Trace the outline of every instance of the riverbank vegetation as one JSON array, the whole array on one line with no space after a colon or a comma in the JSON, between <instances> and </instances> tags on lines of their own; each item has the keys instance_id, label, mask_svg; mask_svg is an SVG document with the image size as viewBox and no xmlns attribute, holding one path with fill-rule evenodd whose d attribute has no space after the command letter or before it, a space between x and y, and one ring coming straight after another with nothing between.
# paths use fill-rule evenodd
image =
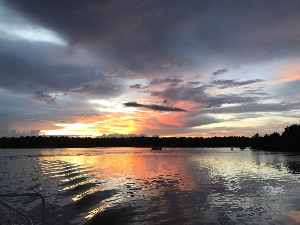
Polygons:
<instances>
[{"instance_id":1,"label":"riverbank vegetation","mask_svg":"<svg viewBox=\"0 0 300 225\"><path fill-rule=\"evenodd\" d=\"M258 133L254 135L251 139L251 148L256 149L266 150L273 151L295 151L300 152L300 126L299 124L295 124L285 128L285 129L281 135L279 133L275 132L271 134L265 134L262 138Z\"/></svg>"},{"instance_id":2,"label":"riverbank vegetation","mask_svg":"<svg viewBox=\"0 0 300 225\"><path fill-rule=\"evenodd\" d=\"M285 128L282 134L275 132L271 134L266 134L261 137L258 133L251 137L238 136L220 137L211 137L207 138L199 137L165 137L161 138L157 137L137 137L115 138L117 137L109 138L92 138L88 137L84 138L74 137L63 137L53 136L49 137L45 136L32 136L13 138L15 137L4 137L0 138L0 148L73 148L96 147L149 147L153 146L170 147L231 147L229 148L237 147L242 149L246 147L249 147L253 149L275 151L300 151L300 125L295 124Z\"/></svg>"}]
</instances>

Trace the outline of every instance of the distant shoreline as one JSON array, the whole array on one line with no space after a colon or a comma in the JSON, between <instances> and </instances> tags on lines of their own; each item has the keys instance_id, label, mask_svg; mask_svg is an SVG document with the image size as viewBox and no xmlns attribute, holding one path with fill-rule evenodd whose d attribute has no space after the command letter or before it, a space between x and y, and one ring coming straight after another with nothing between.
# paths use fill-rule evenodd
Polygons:
<instances>
[{"instance_id":1,"label":"distant shoreline","mask_svg":"<svg viewBox=\"0 0 300 225\"><path fill-rule=\"evenodd\" d=\"M115 137L107 138L93 138L87 137L83 138L77 137L59 137L53 136L49 137L45 136L31 136L14 138L16 137L4 137L0 138L0 149L17 148L79 148L102 147L149 147L158 146L163 148L168 147L179 147L183 148L196 147L226 147L243 149L246 147L250 147L251 149L273 151L300 152L300 125L294 123L293 125L286 127L284 131L281 135L279 133L275 132L271 134L267 134L263 137L257 133L251 137L238 136L220 137L211 137L207 138L199 137L165 137L161 138L157 137L123 137L119 138Z\"/></svg>"},{"instance_id":2,"label":"distant shoreline","mask_svg":"<svg viewBox=\"0 0 300 225\"><path fill-rule=\"evenodd\" d=\"M270 135L266 134L262 138L258 133L251 137L238 136L220 137L211 137L207 138L199 137L165 137L161 138L157 137L123 137L119 138L115 137L108 138L74 137L68 137L64 136L60 137L54 136L31 136L14 138L16 137L4 137L0 138L0 149L18 149L41 148L81 148L104 147L143 147L150 148L154 146L158 146L163 148L170 147L191 148L204 147L208 148L219 147L238 148L242 149L246 147L249 147L254 150L280 151L289 152L300 152L300 125L295 124L286 128L282 135L276 132Z\"/></svg>"},{"instance_id":3,"label":"distant shoreline","mask_svg":"<svg viewBox=\"0 0 300 225\"><path fill-rule=\"evenodd\" d=\"M0 148L72 148L105 147L151 147L155 146L168 147L231 147L239 148L242 147L251 147L251 138L247 137L218 137L206 138L198 137L194 138L186 137L170 137L166 138L150 137L139 137L117 138L88 138L60 137L26 136L28 137L8 138L6 137L0 138Z\"/></svg>"}]
</instances>

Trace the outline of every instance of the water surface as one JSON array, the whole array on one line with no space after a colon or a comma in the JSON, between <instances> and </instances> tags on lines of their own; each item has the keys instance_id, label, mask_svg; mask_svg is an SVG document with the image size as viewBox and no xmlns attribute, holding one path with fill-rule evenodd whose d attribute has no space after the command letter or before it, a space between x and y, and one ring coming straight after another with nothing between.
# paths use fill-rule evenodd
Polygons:
<instances>
[{"instance_id":1,"label":"water surface","mask_svg":"<svg viewBox=\"0 0 300 225\"><path fill-rule=\"evenodd\" d=\"M154 151L144 148L94 148L88 149L0 149L0 194L11 193L39 192L46 198L46 216L48 224L300 224L300 156L290 153L274 153L235 149L232 151L228 148L171 148L160 151ZM41 220L40 213L41 206L40 201L33 198L0 198L21 209L31 216L33 221L39 224Z\"/></svg>"}]
</instances>

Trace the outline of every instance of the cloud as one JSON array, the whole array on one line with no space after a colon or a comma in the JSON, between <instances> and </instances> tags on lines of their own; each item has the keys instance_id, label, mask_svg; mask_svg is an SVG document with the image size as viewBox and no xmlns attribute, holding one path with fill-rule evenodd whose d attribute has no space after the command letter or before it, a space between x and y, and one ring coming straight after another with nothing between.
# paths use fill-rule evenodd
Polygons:
<instances>
[{"instance_id":1,"label":"cloud","mask_svg":"<svg viewBox=\"0 0 300 225\"><path fill-rule=\"evenodd\" d=\"M298 101L299 100L300 86L300 80L295 80L297 81L294 81L283 83L273 85L266 87L266 89L268 92L269 93L276 96L280 96L281 98L290 99L288 100L294 99L292 100Z\"/></svg>"},{"instance_id":2,"label":"cloud","mask_svg":"<svg viewBox=\"0 0 300 225\"><path fill-rule=\"evenodd\" d=\"M36 91L34 94L33 98L39 101L44 101L48 104L55 105L57 104L55 100L55 98L48 94L43 92L44 91Z\"/></svg>"},{"instance_id":3,"label":"cloud","mask_svg":"<svg viewBox=\"0 0 300 225\"><path fill-rule=\"evenodd\" d=\"M55 98L51 98L49 99L45 99L44 101L48 104L52 105L56 105L57 104L55 100Z\"/></svg>"},{"instance_id":4,"label":"cloud","mask_svg":"<svg viewBox=\"0 0 300 225\"><path fill-rule=\"evenodd\" d=\"M209 95L202 98L199 98L195 100L200 103L202 102L204 103L208 103L207 107L210 108L219 107L223 105L224 104L243 104L247 103L248 104L259 100L262 98L247 96L232 94L230 95L223 95L211 96Z\"/></svg>"},{"instance_id":5,"label":"cloud","mask_svg":"<svg viewBox=\"0 0 300 225\"><path fill-rule=\"evenodd\" d=\"M99 138L123 138L138 137L148 137L148 135L146 134L138 134L140 135L134 134L120 134L114 133L116 134L104 134L100 136L96 137ZM159 137L159 135L154 136L153 134L153 137Z\"/></svg>"},{"instance_id":6,"label":"cloud","mask_svg":"<svg viewBox=\"0 0 300 225\"><path fill-rule=\"evenodd\" d=\"M299 110L300 108L300 104L299 102L295 103L291 103L281 102L279 103L272 103L267 104L267 103L263 104L259 103L251 103L233 106L223 107L202 109L199 113L206 114L208 113L213 114L234 114L245 113L274 112L284 112L294 110Z\"/></svg>"},{"instance_id":7,"label":"cloud","mask_svg":"<svg viewBox=\"0 0 300 225\"><path fill-rule=\"evenodd\" d=\"M201 84L201 82L197 82L193 81L192 82L188 82L188 84L193 85L197 85Z\"/></svg>"},{"instance_id":8,"label":"cloud","mask_svg":"<svg viewBox=\"0 0 300 225\"><path fill-rule=\"evenodd\" d=\"M14 137L29 136L38 136L40 132L40 130L35 130L25 131L19 132L15 129L14 129L10 131L9 130L8 137Z\"/></svg>"},{"instance_id":9,"label":"cloud","mask_svg":"<svg viewBox=\"0 0 300 225\"><path fill-rule=\"evenodd\" d=\"M81 85L79 87L70 89L69 91L74 92L82 93L86 94L91 95L91 94L99 96L108 96L112 97L113 96L117 96L123 93L123 86L119 84L112 81L107 80L103 81L99 80L94 80L89 82L88 82Z\"/></svg>"},{"instance_id":10,"label":"cloud","mask_svg":"<svg viewBox=\"0 0 300 225\"><path fill-rule=\"evenodd\" d=\"M291 103L269 104L263 101L274 99L278 102L285 100L299 102L299 81L279 86L270 85L262 90L240 92L242 88L233 89L239 87L255 88L265 79L284 74L287 81L298 79L297 66L288 71L277 70L284 64L296 61L300 50L298 24L294 21L300 21L299 7L300 2L292 0L287 5L279 1L216 1L202 1L186 0L183 5L180 1L132 1L125 2L116 0L105 1L88 0L79 5L77 1L46 1L0 0L0 28L4 31L0 35L0 87L1 91L0 100L3 112L8 112L15 115L5 129L9 131L17 121L24 122L29 116L36 115L42 120L48 121L61 120L76 122L74 116L61 115L60 109L51 105L59 102L61 108L83 108L78 115L78 119L85 114L98 113L99 107L87 100L100 99L124 101L123 94L138 102L147 102L146 95L162 105L147 105L142 104L138 106L160 111L175 110L169 103L175 103L182 108L195 113L195 117L189 119L185 126L210 122L209 118L197 117L197 113L210 113L269 112L268 110L284 114L290 109L297 110L297 106ZM28 103L32 103L32 98L48 104L34 104L38 108L28 107ZM177 113L184 118L172 128L183 125L187 114ZM67 93L67 96L57 96L53 93ZM37 28L36 36L32 38L33 28ZM128 82L132 89L127 94ZM221 89L232 88L230 93ZM215 80L209 82L205 80L209 77ZM205 107L202 112L194 110ZM142 92L135 96L133 92ZM8 24L14 25L10 30ZM145 82L149 82L148 86L144 86Z\"/></svg>"},{"instance_id":11,"label":"cloud","mask_svg":"<svg viewBox=\"0 0 300 225\"><path fill-rule=\"evenodd\" d=\"M155 92L151 92L151 96L158 96L162 94L164 92L160 91L153 91Z\"/></svg>"},{"instance_id":12,"label":"cloud","mask_svg":"<svg viewBox=\"0 0 300 225\"><path fill-rule=\"evenodd\" d=\"M17 129L12 129L13 124L15 127L16 125L14 116L15 117L16 115L9 113L11 114L5 113L0 113L0 125L1 123L0 130L0 137L11 137L30 136L38 136L40 131L39 129L27 131L17 131ZM20 119L18 116L18 120L20 121Z\"/></svg>"},{"instance_id":13,"label":"cloud","mask_svg":"<svg viewBox=\"0 0 300 225\"><path fill-rule=\"evenodd\" d=\"M216 56L215 61L226 57L226 63L236 63L269 61L280 56L297 56L300 49L298 42L298 26L294 21L298 21L300 17L298 10L300 4L297 0L284 5L279 2L262 1L258 3L254 1L241 2L221 1L216 6L214 2L208 2L186 0L184 6L179 2L144 1L137 4L133 2L120 2L116 0L104 1L89 0L80 5L76 2L59 1L54 3L50 0L41 1L37 3L19 0L4 0L5 6L20 12L30 21L33 21L65 38L67 42L74 46L79 45L83 46L104 59L109 67L113 65L133 71L146 71L165 72L171 67L180 68L184 65L195 66L206 65L207 61L201 59L206 58L211 62L211 56ZM214 72L216 75L226 72L227 67Z\"/></svg>"},{"instance_id":14,"label":"cloud","mask_svg":"<svg viewBox=\"0 0 300 225\"><path fill-rule=\"evenodd\" d=\"M183 100L193 100L198 97L201 96L205 95L206 86L195 87L188 85L181 85L183 86L167 88L158 95L158 93L157 92L157 96L161 95L164 99Z\"/></svg>"},{"instance_id":15,"label":"cloud","mask_svg":"<svg viewBox=\"0 0 300 225\"><path fill-rule=\"evenodd\" d=\"M181 108L173 107L164 106L153 104L149 105L136 103L137 102L128 102L123 104L127 107L139 107L151 109L155 111L166 111L183 112L187 112L187 110Z\"/></svg>"},{"instance_id":16,"label":"cloud","mask_svg":"<svg viewBox=\"0 0 300 225\"><path fill-rule=\"evenodd\" d=\"M217 95L215 96L208 93L207 89L211 87L211 85L203 85L198 87L194 87L194 85L183 85L175 87L168 87L162 91L156 91L150 92L152 96L161 97L168 100L181 101L193 101L197 103L205 103L207 107L219 107L224 104L229 104L246 103L255 102L263 98L259 97L251 96L243 94L239 94Z\"/></svg>"},{"instance_id":17,"label":"cloud","mask_svg":"<svg viewBox=\"0 0 300 225\"><path fill-rule=\"evenodd\" d=\"M228 73L228 69L226 68L222 68L224 69L220 69L212 73L214 76L226 73L227 71Z\"/></svg>"},{"instance_id":18,"label":"cloud","mask_svg":"<svg viewBox=\"0 0 300 225\"><path fill-rule=\"evenodd\" d=\"M246 90L243 92L247 95L256 95L265 96L269 96L269 94L265 92L262 92L262 90L258 89L254 90Z\"/></svg>"},{"instance_id":19,"label":"cloud","mask_svg":"<svg viewBox=\"0 0 300 225\"><path fill-rule=\"evenodd\" d=\"M63 45L67 45L62 38L52 31L44 28L44 27L33 24L28 21L25 16L18 15L15 11L7 8L0 2L0 18L1 22L0 26L1 32L0 37L12 40L24 40L34 42L46 42L54 44ZM24 23L26 20L26 26Z\"/></svg>"},{"instance_id":20,"label":"cloud","mask_svg":"<svg viewBox=\"0 0 300 225\"><path fill-rule=\"evenodd\" d=\"M243 81L229 80L215 80L210 83L212 85L220 86L218 87L221 89L226 89L224 88L234 87L243 86L260 82L265 81L261 79L254 79L252 80Z\"/></svg>"},{"instance_id":21,"label":"cloud","mask_svg":"<svg viewBox=\"0 0 300 225\"><path fill-rule=\"evenodd\" d=\"M216 119L212 117L208 116L200 115L195 118L186 120L184 123L184 127L195 127L199 126L206 125L214 123L222 122L222 120Z\"/></svg>"},{"instance_id":22,"label":"cloud","mask_svg":"<svg viewBox=\"0 0 300 225\"><path fill-rule=\"evenodd\" d=\"M55 63L45 57L46 54L50 58L56 57L52 51L56 51L61 52L61 50L57 47L50 48L47 44L43 45L44 51L41 46L32 44L26 44L27 48L25 48L22 44L17 42L13 44L2 40L0 37L0 86L4 87L8 89L23 93L29 89L35 87L35 88L59 91L64 92L69 89L77 86L82 83L88 82L95 79L95 76L91 74L84 74L85 68L77 65L73 65L62 63Z\"/></svg>"},{"instance_id":23,"label":"cloud","mask_svg":"<svg viewBox=\"0 0 300 225\"><path fill-rule=\"evenodd\" d=\"M133 84L135 85L130 85L130 88L134 88L139 89L143 87L141 84Z\"/></svg>"},{"instance_id":24,"label":"cloud","mask_svg":"<svg viewBox=\"0 0 300 225\"><path fill-rule=\"evenodd\" d=\"M155 79L150 82L149 85L150 86L161 84L166 83L171 83L175 85L176 85L183 81L184 80L173 78L174 79L170 78L166 78L164 79Z\"/></svg>"},{"instance_id":25,"label":"cloud","mask_svg":"<svg viewBox=\"0 0 300 225\"><path fill-rule=\"evenodd\" d=\"M182 68L187 67L187 63L183 62L171 62L173 63L169 63L165 65L164 66L164 67L168 67L174 69L178 69Z\"/></svg>"}]
</instances>

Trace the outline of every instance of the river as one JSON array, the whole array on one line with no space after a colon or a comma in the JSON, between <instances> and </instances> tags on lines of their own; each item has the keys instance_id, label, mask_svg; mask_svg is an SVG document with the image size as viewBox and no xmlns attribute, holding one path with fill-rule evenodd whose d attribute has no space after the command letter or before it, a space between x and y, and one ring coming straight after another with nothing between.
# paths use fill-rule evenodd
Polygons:
<instances>
[{"instance_id":1,"label":"river","mask_svg":"<svg viewBox=\"0 0 300 225\"><path fill-rule=\"evenodd\" d=\"M165 148L161 151L152 151L148 148L79 148L77 149L0 149L0 194L17 193L32 193L37 192L43 195L46 201L46 224L187 224L300 224L300 155L288 153L256 151L225 148ZM6 197L0 199L26 213L35 224L41 224L41 200L35 197ZM2 205L2 223L25 224L25 219Z\"/></svg>"}]
</instances>

